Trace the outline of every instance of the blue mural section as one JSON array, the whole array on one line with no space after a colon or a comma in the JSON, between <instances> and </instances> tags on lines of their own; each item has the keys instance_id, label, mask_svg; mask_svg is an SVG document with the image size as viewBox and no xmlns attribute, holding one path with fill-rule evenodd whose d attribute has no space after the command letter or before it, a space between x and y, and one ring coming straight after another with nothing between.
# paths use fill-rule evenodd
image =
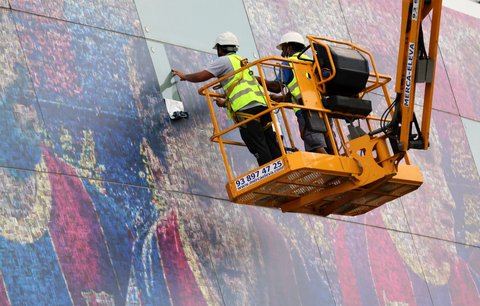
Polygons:
<instances>
[{"instance_id":1,"label":"blue mural section","mask_svg":"<svg viewBox=\"0 0 480 306\"><path fill-rule=\"evenodd\" d=\"M81 170L79 174L88 177L138 185L145 185L145 179L138 174L144 169L139 152L143 139L161 141L161 126L166 121L164 117L154 118L164 110L148 51L144 40L79 25L62 22L22 13L15 14L21 44L32 48L25 51L29 67L33 71L35 91L45 117L46 129L50 135L54 152ZM149 127L155 125L155 130Z\"/></svg>"},{"instance_id":2,"label":"blue mural section","mask_svg":"<svg viewBox=\"0 0 480 306\"><path fill-rule=\"evenodd\" d=\"M145 40L20 12L1 11L2 29L2 67L6 68L2 78L2 167L2 219L1 264L2 305L113 305L132 304L167 305L170 299L164 280L154 225L164 204L154 202L151 175L146 164L146 147L164 148L161 126L167 121L165 117L154 118L164 110ZM157 159L165 161L160 150L156 151ZM54 294L47 294L54 288ZM118 185L109 182L123 183Z\"/></svg>"},{"instance_id":3,"label":"blue mural section","mask_svg":"<svg viewBox=\"0 0 480 306\"><path fill-rule=\"evenodd\" d=\"M35 96L32 83L27 70L24 58L14 50L20 50L20 45L15 32L15 27L9 11L5 10L0 10L0 16L2 23L2 51L1 63L3 68L2 79L2 93L0 99L2 110L1 115L1 135L3 140L0 145L3 153L0 159L0 166L34 170L34 166L39 160L39 153L41 150L40 141L42 137L41 132L43 122L41 119L41 114Z\"/></svg>"},{"instance_id":4,"label":"blue mural section","mask_svg":"<svg viewBox=\"0 0 480 306\"><path fill-rule=\"evenodd\" d=\"M227 200L224 188L226 177L219 148L208 140L212 131L208 106L196 90L203 84L176 83L178 92L190 116L188 120L170 122L134 1L19 1L0 2L0 138L0 305L427 305L480 305L480 280L480 179L460 114L476 121L475 90L465 79L458 78L448 87L451 77L468 69L467 75L478 75L478 65L454 65L453 50L465 41L476 41L480 33L468 30L450 45L440 47L449 57L437 64L439 82L436 90L430 150L411 154L411 160L423 170L425 182L420 190L362 216L321 218L233 204ZM278 53L274 48L284 31L291 30L349 40L373 50L381 72L394 70L395 62L391 49L396 49L398 16L394 13L374 15L378 1L307 1L294 0L278 1L243 1L260 55L264 56ZM168 66L189 72L201 70L215 58L212 54L165 44ZM445 17L452 22L442 24L442 43L459 27L476 27L479 21L446 9ZM255 162L244 147L229 148L229 160L239 174L255 166ZM215 109L221 127L232 125L222 109ZM400 4L392 0L379 6L398 8ZM239 140L238 130L231 132L230 139ZM304 18L295 18L297 11L304 11Z\"/></svg>"}]
</instances>

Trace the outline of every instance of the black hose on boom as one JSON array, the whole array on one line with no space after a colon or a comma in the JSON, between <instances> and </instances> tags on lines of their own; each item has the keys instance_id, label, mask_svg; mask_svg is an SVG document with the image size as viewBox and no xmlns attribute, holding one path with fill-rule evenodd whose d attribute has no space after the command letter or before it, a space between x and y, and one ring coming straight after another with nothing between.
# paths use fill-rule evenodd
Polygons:
<instances>
[{"instance_id":1,"label":"black hose on boom","mask_svg":"<svg viewBox=\"0 0 480 306\"><path fill-rule=\"evenodd\" d=\"M377 134L383 132L388 135L389 134L391 134L392 128L393 128L399 125L398 124L400 117L400 113L398 105L401 97L401 93L397 93L396 97L392 104L385 110L381 117L380 124L380 128L377 129L370 132L369 133L370 137ZM391 121L387 123L387 118L392 109L394 109L394 112Z\"/></svg>"}]
</instances>

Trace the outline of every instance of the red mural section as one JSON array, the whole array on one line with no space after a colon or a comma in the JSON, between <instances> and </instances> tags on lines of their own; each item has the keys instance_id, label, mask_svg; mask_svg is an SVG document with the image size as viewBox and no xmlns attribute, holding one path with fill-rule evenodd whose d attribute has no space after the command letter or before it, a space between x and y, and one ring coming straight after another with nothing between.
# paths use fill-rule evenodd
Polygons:
<instances>
[{"instance_id":1,"label":"red mural section","mask_svg":"<svg viewBox=\"0 0 480 306\"><path fill-rule=\"evenodd\" d=\"M297 286L297 279L293 269L294 265L293 260L298 260L301 258L293 255L289 257L289 249L286 245L285 238L275 223L268 219L256 210L252 210L251 215L255 225L262 233L260 236L260 252L266 268L265 275L265 281L261 285L266 294L271 305L299 305L303 302L297 294L292 294L291 290ZM299 290L297 289L293 292L297 293Z\"/></svg>"},{"instance_id":2,"label":"red mural section","mask_svg":"<svg viewBox=\"0 0 480 306\"><path fill-rule=\"evenodd\" d=\"M157 235L159 250L163 266L168 289L171 295L174 305L196 306L207 305L206 301L203 296L198 284L195 276L189 264L189 259L184 249L179 231L179 226L176 213L173 210L157 227L156 231Z\"/></svg>"},{"instance_id":3,"label":"red mural section","mask_svg":"<svg viewBox=\"0 0 480 306\"><path fill-rule=\"evenodd\" d=\"M431 238L419 239L408 233L385 230L380 227L372 227L349 223L338 223L330 222L328 232L334 241L335 272L330 272L330 278L335 286L339 285L340 295L336 298L344 305L390 305L394 304L407 305L478 305L480 301L478 282L478 273L473 259L464 260L461 256L452 256L444 251L455 247L453 243L438 240L430 246ZM381 216L372 214L366 217L379 226L386 223Z\"/></svg>"},{"instance_id":4,"label":"red mural section","mask_svg":"<svg viewBox=\"0 0 480 306\"><path fill-rule=\"evenodd\" d=\"M395 245L388 231L380 231L373 228L366 228L366 238L368 242L368 256L372 275L372 279L381 305L387 305L390 303L404 303L408 305L422 305L416 299L415 293L413 289L414 284L410 279L405 261L400 257Z\"/></svg>"},{"instance_id":5,"label":"red mural section","mask_svg":"<svg viewBox=\"0 0 480 306\"><path fill-rule=\"evenodd\" d=\"M8 295L6 290L5 285L3 278L3 276L0 272L0 305L9 306L11 306L11 304L8 298Z\"/></svg>"},{"instance_id":6,"label":"red mural section","mask_svg":"<svg viewBox=\"0 0 480 306\"><path fill-rule=\"evenodd\" d=\"M42 153L44 153L47 169L54 173L65 173L67 176L60 176L52 175L50 180L52 188L52 210L49 228L52 239L66 282L75 305L92 305L91 301L103 300L112 302L117 292L115 277L112 267L108 265L109 261L108 252L95 209L91 200L75 170L60 160L55 158L45 147Z\"/></svg>"},{"instance_id":7,"label":"red mural section","mask_svg":"<svg viewBox=\"0 0 480 306\"><path fill-rule=\"evenodd\" d=\"M23 34L21 38L23 46L29 53L30 58L35 59L30 62L31 69L36 72L32 74L34 86L41 88L46 91L57 94L63 97L70 97L79 95L81 90L76 72L75 63L75 51L72 47L71 40L71 36L68 30L68 26L63 22L55 21L45 18L35 18L35 28L29 29L32 32L26 31L19 31ZM63 12L63 2L57 4L54 9L59 12ZM42 28L50 30L42 30Z\"/></svg>"}]
</instances>

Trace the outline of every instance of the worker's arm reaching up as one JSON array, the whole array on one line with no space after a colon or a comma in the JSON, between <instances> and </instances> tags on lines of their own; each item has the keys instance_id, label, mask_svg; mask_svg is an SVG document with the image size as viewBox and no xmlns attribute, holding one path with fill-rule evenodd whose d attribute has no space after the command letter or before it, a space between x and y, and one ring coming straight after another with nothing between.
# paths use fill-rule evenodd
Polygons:
<instances>
[{"instance_id":1,"label":"worker's arm reaching up","mask_svg":"<svg viewBox=\"0 0 480 306\"><path fill-rule=\"evenodd\" d=\"M189 74L186 74L180 70L172 69L172 72L173 76L179 76L180 80L183 81L187 81L196 83L206 81L214 77L214 75L208 71L204 70L197 72Z\"/></svg>"}]
</instances>

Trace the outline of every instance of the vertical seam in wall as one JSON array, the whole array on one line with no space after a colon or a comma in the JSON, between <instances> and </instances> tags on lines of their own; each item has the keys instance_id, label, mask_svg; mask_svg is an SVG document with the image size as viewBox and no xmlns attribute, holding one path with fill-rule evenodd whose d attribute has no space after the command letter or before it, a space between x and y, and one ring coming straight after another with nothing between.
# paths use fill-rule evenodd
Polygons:
<instances>
[{"instance_id":1,"label":"vertical seam in wall","mask_svg":"<svg viewBox=\"0 0 480 306\"><path fill-rule=\"evenodd\" d=\"M201 201L194 201L199 198L204 196L198 195L188 194L189 197L191 197L194 203L193 208L197 217L200 222L200 224L202 235L208 235L208 230L204 226L207 219L203 213L201 209ZM215 277L215 282L217 286L218 290L224 306L229 306L225 303L225 299L220 284L219 279L214 260L212 255L210 249L207 250L208 255L208 259L210 263L213 273ZM217 201L217 199L209 198L209 204L212 204L212 201ZM205 236L206 241L211 241L206 237ZM217 220L215 220L215 226ZM207 279L209 278L204 278Z\"/></svg>"},{"instance_id":2,"label":"vertical seam in wall","mask_svg":"<svg viewBox=\"0 0 480 306\"><path fill-rule=\"evenodd\" d=\"M425 272L424 273L423 263L420 256L415 242L414 235L411 229L404 205L402 199L400 199L400 202L407 226L407 229L410 236L412 240L413 247L417 258L420 264L424 281L431 301L432 305L434 305L433 298L430 288L429 284L428 284Z\"/></svg>"},{"instance_id":3,"label":"vertical seam in wall","mask_svg":"<svg viewBox=\"0 0 480 306\"><path fill-rule=\"evenodd\" d=\"M347 33L349 37L350 42L354 42L352 40L352 36L350 31L349 28L348 23L347 23L343 8L341 1L342 0L338 0L339 5L341 12L341 14L343 18L345 24L346 30L347 28Z\"/></svg>"},{"instance_id":4,"label":"vertical seam in wall","mask_svg":"<svg viewBox=\"0 0 480 306\"><path fill-rule=\"evenodd\" d=\"M330 292L330 295L335 306L336 305L337 305L334 292L332 285L332 282L329 277L327 271L326 266L327 268L327 264L322 255L320 247L318 243L318 239L316 235L314 235L315 239L315 245L316 245L319 256L322 263L322 267L320 267L323 271L325 275ZM313 216L308 216L309 224L310 224L310 228L313 229ZM322 219L327 220L327 217ZM323 222L325 221L320 221ZM339 222L341 221L336 221Z\"/></svg>"},{"instance_id":5,"label":"vertical seam in wall","mask_svg":"<svg viewBox=\"0 0 480 306\"><path fill-rule=\"evenodd\" d=\"M136 2L135 0L132 0L133 3L135 8L136 14L137 15L140 26L143 39L147 40L146 35L144 29L144 24L143 26L142 21L140 17L139 11L137 7Z\"/></svg>"},{"instance_id":6,"label":"vertical seam in wall","mask_svg":"<svg viewBox=\"0 0 480 306\"><path fill-rule=\"evenodd\" d=\"M448 71L440 45L440 40L438 43L438 51L437 60L438 62L438 57L440 57L442 63L444 68L445 68L446 77L452 94L457 112L458 116L462 117L461 116L460 108L458 107L457 100L451 81ZM431 16L429 16L430 22L431 20Z\"/></svg>"},{"instance_id":7,"label":"vertical seam in wall","mask_svg":"<svg viewBox=\"0 0 480 306\"><path fill-rule=\"evenodd\" d=\"M252 24L249 17L247 9L243 0L242 1L242 2L244 10L247 20L250 30L255 46L255 47L257 58L260 58L260 55L256 39L253 31Z\"/></svg>"}]
</instances>

